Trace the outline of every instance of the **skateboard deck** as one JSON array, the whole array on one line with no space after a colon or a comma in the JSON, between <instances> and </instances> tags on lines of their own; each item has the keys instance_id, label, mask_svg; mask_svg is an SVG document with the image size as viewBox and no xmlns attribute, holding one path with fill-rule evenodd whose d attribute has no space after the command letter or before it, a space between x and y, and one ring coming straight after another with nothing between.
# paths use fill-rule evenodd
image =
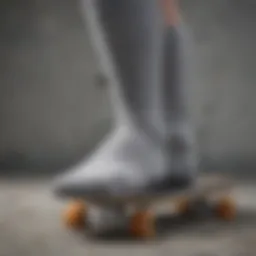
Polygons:
<instances>
[{"instance_id":1,"label":"skateboard deck","mask_svg":"<svg viewBox=\"0 0 256 256\"><path fill-rule=\"evenodd\" d=\"M160 192L150 192L136 195L128 196L105 197L87 198L85 196L84 200L93 204L101 206L121 205L124 204L124 205L131 204L135 205L146 204L144 205L153 204L156 202L168 200L175 200L175 198L186 197L192 198L193 197L209 196L214 193L215 195L218 191L223 194L224 192L228 193L232 187L232 181L227 177L222 176L218 175L204 175L195 180L194 184L186 188L165 190Z\"/></svg>"},{"instance_id":2,"label":"skateboard deck","mask_svg":"<svg viewBox=\"0 0 256 256\"><path fill-rule=\"evenodd\" d=\"M192 214L199 213L201 209L208 209L215 213L217 217L227 220L233 219L236 211L235 204L232 199L231 194L233 183L230 178L219 175L201 175L196 179L195 183L186 189L174 190L168 190L157 193L150 193L133 196L120 197L84 198L80 198L75 202L69 206L65 214L65 223L70 227L76 229L84 228L89 223L98 230L102 230L111 229L108 227L120 226L125 223L132 235L141 238L146 238L154 236L155 232L155 221L157 209L162 206L164 206L170 209L170 214L188 216Z\"/></svg>"}]
</instances>

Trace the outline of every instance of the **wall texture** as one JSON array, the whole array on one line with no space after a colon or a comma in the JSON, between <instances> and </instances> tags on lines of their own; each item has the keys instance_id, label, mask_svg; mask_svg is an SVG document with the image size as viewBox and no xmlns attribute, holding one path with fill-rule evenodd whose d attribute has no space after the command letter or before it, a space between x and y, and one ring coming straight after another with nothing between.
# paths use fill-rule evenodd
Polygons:
<instances>
[{"instance_id":1,"label":"wall texture","mask_svg":"<svg viewBox=\"0 0 256 256\"><path fill-rule=\"evenodd\" d=\"M22 0L5 0L0 3L0 110L0 167L6 170L10 168L40 168L60 167L70 163L88 152L110 127L111 113L105 84L99 75L99 71L79 10L78 2L71 0ZM216 0L212 1L198 0L181 0L181 6L185 19L189 23L196 41L196 49L199 59L198 67L200 71L199 82L191 92L192 111L197 130L198 139L204 162L207 166L229 167L256 166L256 117L255 113L256 77L256 52L254 48L256 41L256 31L254 27L256 20L256 3L248 0Z\"/></svg>"},{"instance_id":2,"label":"wall texture","mask_svg":"<svg viewBox=\"0 0 256 256\"><path fill-rule=\"evenodd\" d=\"M187 0L182 2L182 4L185 16L191 27L195 37L197 45L197 51L200 61L200 83L196 90L191 95L194 103L193 107L197 115L196 122L198 126L198 137L205 162L215 164L220 167L240 170L245 171L244 167L251 169L255 167L256 145L255 130L256 126L255 105L256 85L255 87L256 77L255 69L256 59L256 52L255 48L256 38L255 21L256 4L252 1L226 0L202 1L204 0L191 1Z\"/></svg>"}]
</instances>

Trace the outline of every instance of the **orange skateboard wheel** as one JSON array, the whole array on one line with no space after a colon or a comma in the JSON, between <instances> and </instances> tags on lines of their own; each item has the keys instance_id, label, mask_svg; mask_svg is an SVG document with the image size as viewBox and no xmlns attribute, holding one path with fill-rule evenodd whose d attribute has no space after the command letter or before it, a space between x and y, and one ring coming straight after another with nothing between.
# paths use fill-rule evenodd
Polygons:
<instances>
[{"instance_id":1,"label":"orange skateboard wheel","mask_svg":"<svg viewBox=\"0 0 256 256\"><path fill-rule=\"evenodd\" d=\"M217 217L221 219L229 221L234 219L236 215L236 206L234 201L229 197L225 197L221 199L217 202L217 204L215 209L216 211Z\"/></svg>"},{"instance_id":2,"label":"orange skateboard wheel","mask_svg":"<svg viewBox=\"0 0 256 256\"><path fill-rule=\"evenodd\" d=\"M81 229L85 227L86 218L87 212L87 208L84 202L80 201L75 201L77 202L74 202L69 205L64 213L63 219L66 226L73 229Z\"/></svg>"},{"instance_id":3,"label":"orange skateboard wheel","mask_svg":"<svg viewBox=\"0 0 256 256\"><path fill-rule=\"evenodd\" d=\"M146 239L154 237L156 232L155 229L155 219L153 215L148 211L138 211L140 212L136 212L131 218L130 227L130 232L132 236L139 238L146 238Z\"/></svg>"}]
</instances>

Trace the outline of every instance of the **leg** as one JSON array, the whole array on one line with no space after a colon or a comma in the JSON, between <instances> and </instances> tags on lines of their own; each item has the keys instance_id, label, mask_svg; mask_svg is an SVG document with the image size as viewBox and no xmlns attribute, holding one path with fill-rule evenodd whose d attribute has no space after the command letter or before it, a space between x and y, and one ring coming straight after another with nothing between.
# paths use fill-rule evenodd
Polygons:
<instances>
[{"instance_id":1,"label":"leg","mask_svg":"<svg viewBox=\"0 0 256 256\"><path fill-rule=\"evenodd\" d=\"M129 1L121 0L97 0L93 1L84 0L88 23L96 46L98 45L97 50L100 61L109 75L114 75L117 79L119 95L118 98L122 97L122 106L126 109L122 113L136 125L144 130L145 132L154 131L154 133L163 132L162 115L161 108L160 87L158 86L161 82L161 64L163 25L162 14L157 0L133 0ZM91 15L89 5L96 10L96 14L98 17L98 22L105 41L105 50L96 41L100 38L95 36L96 27L90 18ZM116 98L113 98L113 109L119 108L116 103ZM104 54L106 57L106 48L109 53L108 61L104 61ZM109 72L110 64L113 71Z\"/></svg>"},{"instance_id":2,"label":"leg","mask_svg":"<svg viewBox=\"0 0 256 256\"><path fill-rule=\"evenodd\" d=\"M83 0L83 5L96 53L104 69L112 82L109 87L115 115L115 128L108 137L96 151L89 160L85 160L69 173L58 181L56 186L58 194L73 196L104 194L118 195L143 192L156 180L162 180L166 173L166 168L164 158L164 146L163 141L165 128L163 114L161 86L162 82L163 26L163 19L158 0Z\"/></svg>"},{"instance_id":3,"label":"leg","mask_svg":"<svg viewBox=\"0 0 256 256\"><path fill-rule=\"evenodd\" d=\"M164 106L165 119L167 124L167 136L166 143L170 156L170 164L172 171L176 176L181 177L193 178L197 168L196 151L194 136L189 118L188 107L188 88L193 82L193 77L190 77L188 61L190 57L187 52L191 47L189 34L178 13L177 0L161 0L165 16L164 55L164 95L165 99L163 100Z\"/></svg>"},{"instance_id":4,"label":"leg","mask_svg":"<svg viewBox=\"0 0 256 256\"><path fill-rule=\"evenodd\" d=\"M85 160L70 173L61 179L57 186L57 192L62 195L69 196L123 196L129 194L141 194L153 190L165 189L175 185L175 189L187 186L187 182L175 184L169 177L177 169L188 177L188 167L183 171L183 163L185 153L181 153L177 156L168 150L166 134L175 124L172 113L182 113L178 107L182 97L176 99L176 92L182 88L178 80L180 72L175 72L179 66L176 60L176 37L172 37L166 40L166 46L163 50L164 28L163 17L158 0L83 0L84 5L87 15L89 27L101 62L104 68L115 78L109 87L115 112L116 127L107 139L96 151L89 160ZM172 76L167 76L167 72L163 68L163 64L168 68L169 62L173 66L169 66ZM163 52L167 57L163 62ZM171 180L171 184L166 184L166 180ZM175 45L170 47L169 43Z\"/></svg>"}]
</instances>

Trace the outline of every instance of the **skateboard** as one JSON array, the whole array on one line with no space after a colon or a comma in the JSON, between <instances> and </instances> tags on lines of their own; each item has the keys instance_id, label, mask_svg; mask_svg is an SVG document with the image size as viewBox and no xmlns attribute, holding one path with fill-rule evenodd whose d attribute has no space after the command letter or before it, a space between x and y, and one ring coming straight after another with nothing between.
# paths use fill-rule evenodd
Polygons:
<instances>
[{"instance_id":1,"label":"skateboard","mask_svg":"<svg viewBox=\"0 0 256 256\"><path fill-rule=\"evenodd\" d=\"M236 212L236 206L231 195L233 185L231 181L228 177L212 175L205 175L197 178L193 186L181 190L164 192L124 198L90 199L83 198L75 200L69 204L64 214L64 224L69 228L77 230L82 230L87 229L95 233L106 232L115 229L122 228L126 228L133 237L144 239L151 238L156 235L156 220L158 211L163 209L167 210L168 214L175 216L188 217L194 215L200 215L207 209L217 217L223 220L229 221L235 218Z\"/></svg>"}]
</instances>

